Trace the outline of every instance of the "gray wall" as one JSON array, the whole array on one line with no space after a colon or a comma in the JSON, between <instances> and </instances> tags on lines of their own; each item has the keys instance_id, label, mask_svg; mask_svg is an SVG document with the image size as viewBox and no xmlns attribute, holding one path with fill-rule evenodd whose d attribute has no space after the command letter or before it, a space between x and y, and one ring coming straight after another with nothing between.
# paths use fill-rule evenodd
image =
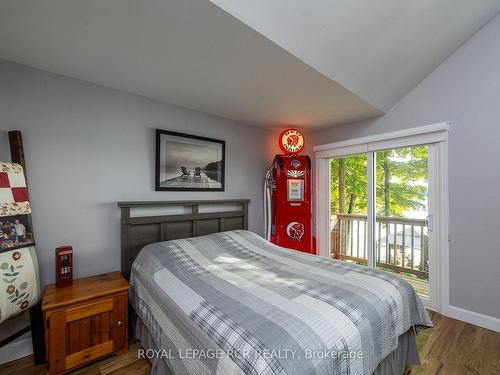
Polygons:
<instances>
[{"instance_id":1,"label":"gray wall","mask_svg":"<svg viewBox=\"0 0 500 375\"><path fill-rule=\"evenodd\" d=\"M312 134L312 144L320 144L446 121L453 121L449 137L450 249L450 304L500 319L500 242L499 238L500 186L500 16L497 16L406 96L384 116L379 118L320 131Z\"/></svg>"},{"instance_id":2,"label":"gray wall","mask_svg":"<svg viewBox=\"0 0 500 375\"><path fill-rule=\"evenodd\" d=\"M120 268L119 211L115 202L126 200L156 200L250 198L249 229L262 235L262 183L267 165L272 159L275 144L270 132L222 118L48 73L0 60L0 160L10 160L6 130L22 130L24 140L35 233L43 283L52 282L54 277L54 247L65 244L72 244L76 254L76 275L81 276L116 270ZM154 192L154 128L168 129L226 140L226 191L208 193Z\"/></svg>"}]
</instances>

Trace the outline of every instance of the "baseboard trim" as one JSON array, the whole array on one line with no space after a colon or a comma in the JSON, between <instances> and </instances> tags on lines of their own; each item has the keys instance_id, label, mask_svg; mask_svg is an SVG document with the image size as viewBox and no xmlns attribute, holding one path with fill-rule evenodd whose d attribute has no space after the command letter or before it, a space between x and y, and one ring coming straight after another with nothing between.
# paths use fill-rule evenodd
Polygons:
<instances>
[{"instance_id":1,"label":"baseboard trim","mask_svg":"<svg viewBox=\"0 0 500 375\"><path fill-rule=\"evenodd\" d=\"M472 324L491 330L496 332L500 332L500 319L489 316L468 310L463 309L455 306L449 305L447 311L447 315L452 318L456 319Z\"/></svg>"}]
</instances>

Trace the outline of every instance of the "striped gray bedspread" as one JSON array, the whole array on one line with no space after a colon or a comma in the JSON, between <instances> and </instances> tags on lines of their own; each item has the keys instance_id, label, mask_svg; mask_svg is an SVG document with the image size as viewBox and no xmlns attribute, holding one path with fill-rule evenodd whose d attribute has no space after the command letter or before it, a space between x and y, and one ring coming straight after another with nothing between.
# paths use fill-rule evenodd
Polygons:
<instances>
[{"instance_id":1,"label":"striped gray bedspread","mask_svg":"<svg viewBox=\"0 0 500 375\"><path fill-rule=\"evenodd\" d=\"M398 337L413 326L429 328L432 324L422 303L410 284L395 275L335 260L310 255L279 247L248 231L230 231L200 237L170 241L148 245L141 251L132 267L130 299L136 312L150 332L158 348L165 349L155 354L166 361L173 372L181 374L371 374L382 360L397 347Z\"/></svg>"}]
</instances>

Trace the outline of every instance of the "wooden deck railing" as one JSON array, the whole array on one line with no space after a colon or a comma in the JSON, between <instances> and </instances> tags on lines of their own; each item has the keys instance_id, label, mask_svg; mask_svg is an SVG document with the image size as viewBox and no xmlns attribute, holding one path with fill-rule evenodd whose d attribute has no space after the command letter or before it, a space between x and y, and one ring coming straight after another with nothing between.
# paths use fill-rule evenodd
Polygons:
<instances>
[{"instance_id":1,"label":"wooden deck railing","mask_svg":"<svg viewBox=\"0 0 500 375\"><path fill-rule=\"evenodd\" d=\"M401 272L412 274L420 278L428 279L428 241L426 220L420 219L410 219L393 217L377 216L375 229L376 247L376 258L377 266L400 273ZM362 215L344 214L332 214L331 249L331 256L336 259L349 260L361 264L367 264L367 248L366 244L367 232L367 216Z\"/></svg>"}]
</instances>

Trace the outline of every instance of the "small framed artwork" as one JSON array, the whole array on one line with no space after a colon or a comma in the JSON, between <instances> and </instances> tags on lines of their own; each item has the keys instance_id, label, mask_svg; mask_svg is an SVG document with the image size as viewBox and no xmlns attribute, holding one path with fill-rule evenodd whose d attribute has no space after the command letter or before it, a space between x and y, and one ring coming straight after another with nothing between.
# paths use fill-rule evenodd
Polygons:
<instances>
[{"instance_id":1,"label":"small framed artwork","mask_svg":"<svg viewBox=\"0 0 500 375\"><path fill-rule=\"evenodd\" d=\"M34 241L30 219L30 215L22 214L24 215L19 215L0 217L0 252L12 250L13 249L35 245Z\"/></svg>"},{"instance_id":2,"label":"small framed artwork","mask_svg":"<svg viewBox=\"0 0 500 375\"><path fill-rule=\"evenodd\" d=\"M225 167L225 142L226 141L175 132L156 129L156 158L155 191L224 191Z\"/></svg>"}]
</instances>

